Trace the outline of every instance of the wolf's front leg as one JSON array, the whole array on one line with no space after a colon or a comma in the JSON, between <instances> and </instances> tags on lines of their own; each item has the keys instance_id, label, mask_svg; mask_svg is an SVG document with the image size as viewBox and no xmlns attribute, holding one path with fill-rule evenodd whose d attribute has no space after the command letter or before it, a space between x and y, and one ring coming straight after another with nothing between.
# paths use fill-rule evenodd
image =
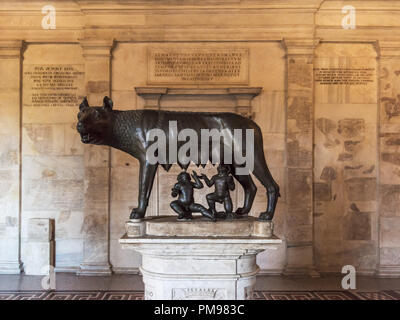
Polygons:
<instances>
[{"instance_id":1,"label":"wolf's front leg","mask_svg":"<svg viewBox=\"0 0 400 320\"><path fill-rule=\"evenodd\" d=\"M142 219L145 215L154 180L155 175L157 170L158 164L153 165L145 161L140 162L139 185L138 207L133 209L130 215L130 219Z\"/></svg>"}]
</instances>

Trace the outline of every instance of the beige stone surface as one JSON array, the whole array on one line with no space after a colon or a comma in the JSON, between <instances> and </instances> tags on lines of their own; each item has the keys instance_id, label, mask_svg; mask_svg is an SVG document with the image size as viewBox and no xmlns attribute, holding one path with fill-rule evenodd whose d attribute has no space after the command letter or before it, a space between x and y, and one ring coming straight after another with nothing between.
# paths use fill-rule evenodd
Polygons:
<instances>
[{"instance_id":1,"label":"beige stone surface","mask_svg":"<svg viewBox=\"0 0 400 320\"><path fill-rule=\"evenodd\" d=\"M20 209L20 189L21 185L20 174L21 157L20 142L20 119L21 115L20 100L20 88L21 80L20 76L21 68L20 60L22 47L22 41L0 41L0 65L3 75L0 85L1 90L0 99L0 155L0 212L0 273L20 273L22 269L20 246L20 227L21 222Z\"/></svg>"},{"instance_id":2,"label":"beige stone surface","mask_svg":"<svg viewBox=\"0 0 400 320\"><path fill-rule=\"evenodd\" d=\"M333 270L350 261L358 266L361 272L370 273L376 266L378 216L377 210L378 166L377 155L378 107L376 97L377 80L368 84L360 86L352 85L316 85L315 123L314 178L314 204L315 208L314 221L316 256L316 264L322 269ZM375 58L376 52L373 46L364 44L354 45L321 44L316 51L317 53L316 66L350 68L355 60L359 68L371 68L376 70L377 66Z\"/></svg>"},{"instance_id":3,"label":"beige stone surface","mask_svg":"<svg viewBox=\"0 0 400 320\"><path fill-rule=\"evenodd\" d=\"M27 258L23 243L27 240L29 218L55 219L56 267L68 271L76 270L85 259L85 270L95 270L96 266L107 272L107 259L120 272L137 271L140 261L139 256L123 254L117 242L124 230L124 224L137 202L138 161L122 152L99 146L83 146L75 129L77 107L61 105L28 107L32 92L28 73L35 66L77 66L85 72L83 84L79 82L77 96L87 95L91 104L99 106L104 95L111 95L116 109L125 110L143 108L146 102L134 89L148 86L148 48L160 48L167 51L201 48L205 51L248 49L248 77L243 87L263 87L262 92L252 100L253 119L260 125L264 140L264 152L272 173L280 186L281 193L274 220L276 234L286 240L288 248L261 254L259 265L265 272L280 273L289 261L288 273L311 272L313 261L321 271L338 272L343 264L353 263L361 273L370 274L378 270L381 275L399 274L398 227L400 183L400 71L399 2L394 0L382 1L355 1L357 29L345 30L341 27L343 1L324 1L320 0L232 1L213 0L202 2L166 0L161 2L115 1L53 1L56 8L56 30L46 30L41 27L43 1L6 0L0 3L0 68L2 74L0 84L0 272L20 272L20 262ZM148 208L148 216L174 215L169 208L171 187L181 169L174 165L169 173L159 169ZM322 85L314 78L320 69L370 69L369 81L363 85ZM233 108L234 101L209 98L188 103L194 110ZM267 204L263 187L254 179L258 189L252 210L253 217L265 210ZM227 84L177 83L167 85L179 88L227 88ZM170 97L161 103L168 109L182 107L184 98ZM241 206L244 191L238 185L232 196L235 208ZM205 188L195 193L196 201L206 205L204 197L210 190ZM215 168L195 169L201 172L214 174Z\"/></svg>"},{"instance_id":4,"label":"beige stone surface","mask_svg":"<svg viewBox=\"0 0 400 320\"><path fill-rule=\"evenodd\" d=\"M392 277L398 275L400 270L397 259L398 249L397 251L398 242L396 231L398 228L398 214L397 193L399 187L398 170L399 165L398 158L399 152L397 143L399 116L399 111L398 94L399 90L398 71L397 67L399 59L396 48L399 42L382 42L381 47L382 60L380 66L380 117L379 156L380 191L379 200L381 204L380 211L379 229L380 241L379 245L380 263L378 271L379 276L386 277Z\"/></svg>"},{"instance_id":5,"label":"beige stone surface","mask_svg":"<svg viewBox=\"0 0 400 320\"><path fill-rule=\"evenodd\" d=\"M316 103L338 103L343 104L347 103L358 104L371 104L377 102L377 66L376 59L377 53L373 45L354 44L348 45L339 45L334 43L332 44L322 44L316 50L317 59L314 64L314 71L315 75L324 70L336 71L336 80L347 81L351 84L323 84L319 81L315 81L315 95ZM368 82L361 84L353 84L358 79L354 72L364 75ZM342 72L343 76L337 76L338 72Z\"/></svg>"},{"instance_id":6,"label":"beige stone surface","mask_svg":"<svg viewBox=\"0 0 400 320\"><path fill-rule=\"evenodd\" d=\"M28 229L28 237L30 240L37 241L49 241L54 240L54 220L50 219L36 218L32 218L29 220Z\"/></svg>"},{"instance_id":7,"label":"beige stone surface","mask_svg":"<svg viewBox=\"0 0 400 320\"><path fill-rule=\"evenodd\" d=\"M26 275L46 275L50 273L50 267L54 266L54 255L55 243L53 240L49 241L36 241L32 240L32 241L26 243L24 250L25 254L24 265L24 271Z\"/></svg>"}]
</instances>

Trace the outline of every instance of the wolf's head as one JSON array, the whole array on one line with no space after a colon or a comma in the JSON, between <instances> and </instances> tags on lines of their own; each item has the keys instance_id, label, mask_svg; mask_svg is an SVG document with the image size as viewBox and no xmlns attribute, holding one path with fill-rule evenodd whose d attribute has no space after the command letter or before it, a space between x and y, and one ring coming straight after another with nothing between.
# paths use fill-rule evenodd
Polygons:
<instances>
[{"instance_id":1,"label":"wolf's head","mask_svg":"<svg viewBox=\"0 0 400 320\"><path fill-rule=\"evenodd\" d=\"M103 106L99 107L90 107L88 103L87 98L85 97L79 107L77 130L81 136L81 141L86 144L107 145L110 138L111 131L112 113L113 103L111 99L106 96L103 100Z\"/></svg>"}]
</instances>

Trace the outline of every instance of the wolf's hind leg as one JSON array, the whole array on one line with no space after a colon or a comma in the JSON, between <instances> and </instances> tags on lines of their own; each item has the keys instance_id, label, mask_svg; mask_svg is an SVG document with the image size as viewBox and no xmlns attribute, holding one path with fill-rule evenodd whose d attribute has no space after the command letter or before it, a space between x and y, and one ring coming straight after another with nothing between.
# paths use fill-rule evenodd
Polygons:
<instances>
[{"instance_id":1,"label":"wolf's hind leg","mask_svg":"<svg viewBox=\"0 0 400 320\"><path fill-rule=\"evenodd\" d=\"M277 203L279 195L280 196L278 184L275 182L268 168L263 154L262 158L255 161L254 166L253 174L263 185L266 189L267 192L268 204L266 212L261 213L259 217L260 220L272 220L275 210Z\"/></svg>"},{"instance_id":2,"label":"wolf's hind leg","mask_svg":"<svg viewBox=\"0 0 400 320\"><path fill-rule=\"evenodd\" d=\"M240 215L244 215L249 213L251 209L257 190L257 188L252 179L250 175L236 175L234 167L231 171L231 172L235 179L240 183L243 188L245 194L243 207L239 208L236 210L236 214Z\"/></svg>"}]
</instances>

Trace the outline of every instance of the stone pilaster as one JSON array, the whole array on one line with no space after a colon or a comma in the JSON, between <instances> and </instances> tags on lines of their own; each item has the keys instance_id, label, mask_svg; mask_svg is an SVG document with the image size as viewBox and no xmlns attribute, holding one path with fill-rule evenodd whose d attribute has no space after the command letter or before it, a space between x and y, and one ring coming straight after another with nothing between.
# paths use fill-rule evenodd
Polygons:
<instances>
[{"instance_id":1,"label":"stone pilaster","mask_svg":"<svg viewBox=\"0 0 400 320\"><path fill-rule=\"evenodd\" d=\"M107 275L111 274L111 266L109 260L109 211L110 159L110 148L103 146L85 145L84 154L85 180L84 193L84 220L83 229L84 233L83 254L83 261L78 272L79 275ZM81 43L85 60L85 73L86 93L90 106L101 106L104 95L110 96L111 90L111 52L113 45L113 40L82 40Z\"/></svg>"},{"instance_id":2,"label":"stone pilaster","mask_svg":"<svg viewBox=\"0 0 400 320\"><path fill-rule=\"evenodd\" d=\"M314 93L313 86L313 67L314 49L318 41L311 39L284 39L283 44L286 50L287 74L286 87L287 91L286 98L287 111L286 116L287 135L286 140L287 157L286 161L287 169L287 184L289 189L287 195L288 211L285 218L285 234L287 242L287 264L284 271L284 275L304 275L319 276L314 267L313 244L313 97Z\"/></svg>"},{"instance_id":3,"label":"stone pilaster","mask_svg":"<svg viewBox=\"0 0 400 320\"><path fill-rule=\"evenodd\" d=\"M379 220L379 263L377 275L381 277L400 277L400 216L399 211L400 199L400 161L400 80L398 75L400 60L400 41L379 41L379 69L380 79L379 90L380 112L378 129L379 127L379 181L378 190L379 196L378 200Z\"/></svg>"},{"instance_id":4,"label":"stone pilaster","mask_svg":"<svg viewBox=\"0 0 400 320\"><path fill-rule=\"evenodd\" d=\"M21 77L22 41L17 40L13 41L0 41L0 68L1 72L0 83L0 152L2 155L0 158L0 187L1 191L0 204L0 273L19 274L22 269L22 264L20 258L20 169L21 162L20 158L21 142L20 132L21 122Z\"/></svg>"}]
</instances>

